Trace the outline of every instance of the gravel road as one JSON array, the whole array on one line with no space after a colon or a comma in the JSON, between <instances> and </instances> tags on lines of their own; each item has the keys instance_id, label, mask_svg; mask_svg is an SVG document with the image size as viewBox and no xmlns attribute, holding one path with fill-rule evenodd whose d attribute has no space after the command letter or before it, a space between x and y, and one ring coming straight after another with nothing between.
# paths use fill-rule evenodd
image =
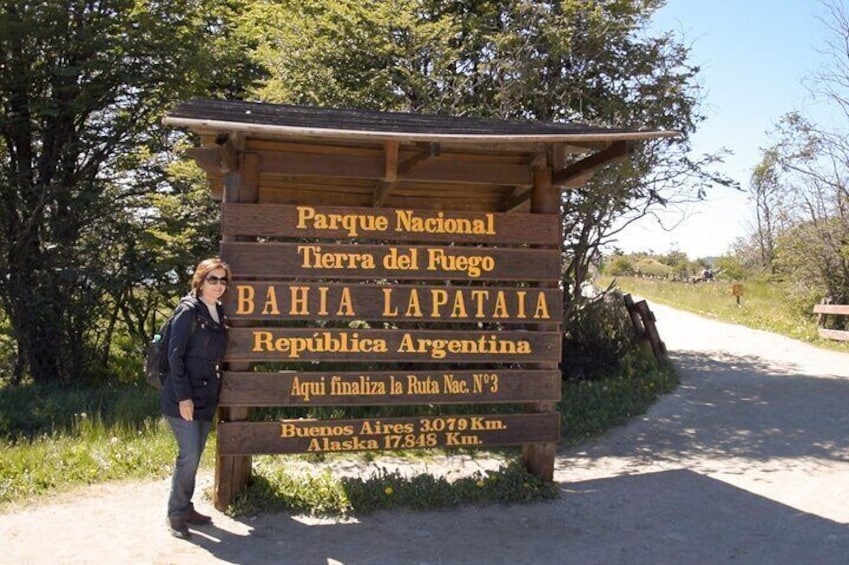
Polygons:
<instances>
[{"instance_id":1,"label":"gravel road","mask_svg":"<svg viewBox=\"0 0 849 565\"><path fill-rule=\"evenodd\" d=\"M196 529L190 543L169 537L164 527L163 510L168 488L167 481L101 485L66 494L33 506L8 509L0 517L0 563L129 563L362 564L663 564L696 563L847 564L849 555L849 355L822 350L789 339L652 305L661 335L682 375L682 385L641 417L580 448L558 453L555 476L564 494L556 501L531 505L477 507L435 512L383 512L347 521L313 519L278 513L233 520L202 504L200 510L213 512L215 525ZM459 460L452 464L479 465L485 462Z\"/></svg>"}]
</instances>

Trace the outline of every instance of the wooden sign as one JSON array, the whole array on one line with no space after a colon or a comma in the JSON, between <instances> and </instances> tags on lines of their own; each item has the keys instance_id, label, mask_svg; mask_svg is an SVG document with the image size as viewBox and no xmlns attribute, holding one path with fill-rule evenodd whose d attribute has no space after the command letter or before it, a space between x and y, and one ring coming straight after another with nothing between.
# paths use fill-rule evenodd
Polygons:
<instances>
[{"instance_id":1,"label":"wooden sign","mask_svg":"<svg viewBox=\"0 0 849 565\"><path fill-rule=\"evenodd\" d=\"M562 318L562 294L559 289L452 286L378 285L291 282L269 283L248 281L236 279L225 296L225 308L232 320L354 320L484 322L559 323Z\"/></svg>"},{"instance_id":2,"label":"wooden sign","mask_svg":"<svg viewBox=\"0 0 849 565\"><path fill-rule=\"evenodd\" d=\"M264 204L266 205L225 203L222 214L222 234L227 235L249 235L263 237L281 237L406 241L473 243L548 244L559 241L560 223L558 214L527 214L481 213L423 210Z\"/></svg>"},{"instance_id":3,"label":"wooden sign","mask_svg":"<svg viewBox=\"0 0 849 565\"><path fill-rule=\"evenodd\" d=\"M421 417L341 420L285 420L277 422L223 422L218 425L218 451L220 455L317 453L380 450L430 448L476 448L523 444L533 442L555 442L559 441L560 419L558 413L534 414L425 416Z\"/></svg>"},{"instance_id":4,"label":"wooden sign","mask_svg":"<svg viewBox=\"0 0 849 565\"><path fill-rule=\"evenodd\" d=\"M225 361L245 360L252 361L386 361L436 363L443 362L488 363L499 362L556 362L560 361L561 341L560 332L481 331L323 329L295 328L231 328L228 333L228 343Z\"/></svg>"},{"instance_id":5,"label":"wooden sign","mask_svg":"<svg viewBox=\"0 0 849 565\"><path fill-rule=\"evenodd\" d=\"M560 400L561 373L556 370L516 370L482 369L472 370L322 372L283 371L279 372L224 372L220 400L221 406L342 406L533 402Z\"/></svg>"},{"instance_id":6,"label":"wooden sign","mask_svg":"<svg viewBox=\"0 0 849 565\"><path fill-rule=\"evenodd\" d=\"M221 246L222 257L240 277L279 277L284 276L300 278L447 280L490 281L502 280L523 281L559 281L560 250L522 249L501 249L474 247L446 247L301 243L257 243L223 242Z\"/></svg>"}]
</instances>

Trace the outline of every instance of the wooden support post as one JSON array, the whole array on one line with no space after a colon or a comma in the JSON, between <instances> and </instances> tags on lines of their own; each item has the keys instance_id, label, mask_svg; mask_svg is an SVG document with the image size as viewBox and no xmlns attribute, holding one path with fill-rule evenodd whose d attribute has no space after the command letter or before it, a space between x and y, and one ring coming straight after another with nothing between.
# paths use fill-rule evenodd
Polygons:
<instances>
[{"instance_id":1,"label":"wooden support post","mask_svg":"<svg viewBox=\"0 0 849 565\"><path fill-rule=\"evenodd\" d=\"M637 336L641 338L645 336L645 330L641 318L631 294L625 294L623 298L633 326Z\"/></svg>"},{"instance_id":2,"label":"wooden support post","mask_svg":"<svg viewBox=\"0 0 849 565\"><path fill-rule=\"evenodd\" d=\"M536 167L534 171L534 181L531 196L531 213L559 213L560 208L559 193L552 184L552 169L545 167ZM534 475L544 481L553 481L554 462L557 444L552 442L529 444L523 445L522 457L525 468ZM525 412L556 412L556 402L537 402L525 405ZM559 324L546 324L538 326L539 331L560 331ZM533 367L540 369L558 369L559 363L540 363ZM557 283L550 283L551 288L557 288Z\"/></svg>"},{"instance_id":3,"label":"wooden support post","mask_svg":"<svg viewBox=\"0 0 849 565\"><path fill-rule=\"evenodd\" d=\"M644 336L651 346L655 357L658 362L662 362L666 357L667 352L665 344L660 337L655 324L656 319L645 300L641 300L635 304L636 309L640 316L645 331Z\"/></svg>"},{"instance_id":4,"label":"wooden support post","mask_svg":"<svg viewBox=\"0 0 849 565\"><path fill-rule=\"evenodd\" d=\"M252 456L221 456L217 444L214 492L214 505L219 511L224 511L246 487L250 482L252 471ZM237 171L228 172L224 178L225 187L224 202L255 203L259 198L260 156L255 153L242 153ZM227 407L219 409L219 421L225 422L244 421L249 419L253 410L249 407ZM251 368L247 362L229 363L227 369L231 371L247 371ZM223 236L224 241L245 240L242 236ZM232 326L239 326L241 322L233 321Z\"/></svg>"}]
</instances>

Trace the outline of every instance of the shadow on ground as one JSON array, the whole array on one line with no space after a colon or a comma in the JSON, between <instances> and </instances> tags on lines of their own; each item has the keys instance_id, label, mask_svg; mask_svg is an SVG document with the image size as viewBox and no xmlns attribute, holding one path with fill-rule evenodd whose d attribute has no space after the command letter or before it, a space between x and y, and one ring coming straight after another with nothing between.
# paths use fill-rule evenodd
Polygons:
<instances>
[{"instance_id":1,"label":"shadow on ground","mask_svg":"<svg viewBox=\"0 0 849 565\"><path fill-rule=\"evenodd\" d=\"M563 485L563 496L559 501L525 506L492 506L436 512L378 512L351 523L308 525L285 514L262 515L248 522L252 528L249 536L235 536L212 527L197 530L193 542L220 561L232 563L354 564L376 564L569 563L718 563L844 563L849 551L849 531L845 526L794 509L685 469L640 475L624 476Z\"/></svg>"},{"instance_id":2,"label":"shadow on ground","mask_svg":"<svg viewBox=\"0 0 849 565\"><path fill-rule=\"evenodd\" d=\"M845 563L849 550L849 527L796 509L685 468L646 473L650 465L665 461L686 467L686 460L734 459L741 474L750 466L759 470L781 470L799 460L849 461L849 381L844 377L807 375L794 364L765 363L761 358L715 353L686 352L673 355L683 379L680 388L653 407L648 415L589 445L565 451L557 458L557 469L567 469L576 453L589 468L605 457L620 457L629 461L618 476L561 484L563 495L558 501L524 506L492 506L421 513L403 511L379 512L348 523L309 524L284 514L262 515L248 522L253 531L246 538L224 536L218 541L196 537L198 545L223 562L244 562L245 551L251 551L257 562L374 564L591 563Z\"/></svg>"},{"instance_id":3,"label":"shadow on ground","mask_svg":"<svg viewBox=\"0 0 849 565\"><path fill-rule=\"evenodd\" d=\"M649 416L631 423L624 433L621 429L613 432L627 435L627 442L604 441L578 449L583 457L596 458L614 456L629 457L642 462L675 461L693 457L731 457L778 464L787 459L810 458L849 462L849 379L804 375L794 366L769 364L757 357L733 356L688 352L675 354L674 359L682 375L682 383L667 402L664 398L650 410Z\"/></svg>"}]
</instances>

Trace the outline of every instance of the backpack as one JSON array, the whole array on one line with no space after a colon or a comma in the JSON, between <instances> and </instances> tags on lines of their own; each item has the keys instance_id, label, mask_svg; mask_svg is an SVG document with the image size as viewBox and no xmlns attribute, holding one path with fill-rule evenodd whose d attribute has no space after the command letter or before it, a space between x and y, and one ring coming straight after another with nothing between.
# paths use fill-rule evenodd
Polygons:
<instances>
[{"instance_id":1,"label":"backpack","mask_svg":"<svg viewBox=\"0 0 849 565\"><path fill-rule=\"evenodd\" d=\"M146 349L144 373L146 382L151 386L157 389L161 389L168 375L170 368L168 357L168 346L171 334L172 323L174 315L173 314L165 320L158 332L154 334ZM197 317L196 310L194 307L195 315L192 319L192 323L190 336L193 334L197 326Z\"/></svg>"}]
</instances>

